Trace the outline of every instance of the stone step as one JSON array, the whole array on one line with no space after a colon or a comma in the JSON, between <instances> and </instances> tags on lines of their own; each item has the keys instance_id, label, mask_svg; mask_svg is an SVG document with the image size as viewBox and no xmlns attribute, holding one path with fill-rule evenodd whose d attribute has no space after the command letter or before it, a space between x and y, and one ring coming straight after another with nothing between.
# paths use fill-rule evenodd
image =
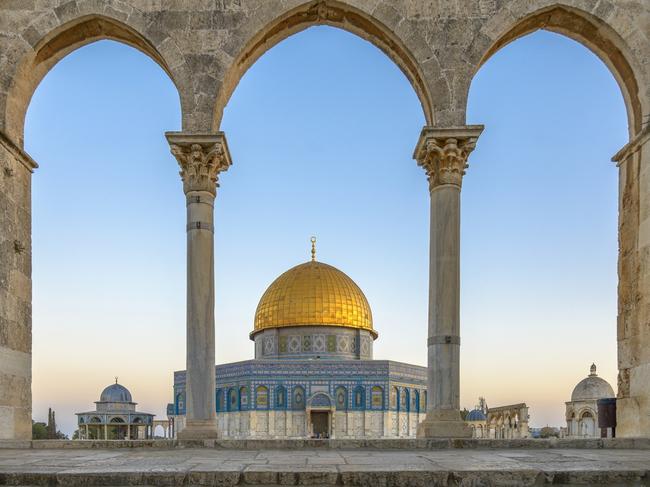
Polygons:
<instances>
[{"instance_id":1,"label":"stone step","mask_svg":"<svg viewBox=\"0 0 650 487\"><path fill-rule=\"evenodd\" d=\"M650 485L650 449L580 449L558 448L536 449L371 449L365 448L343 449L306 448L300 449L150 448L34 449L0 449L0 485L24 485L119 486L132 485L165 486L213 485L220 486L276 485L409 486L473 486L602 485Z\"/></svg>"},{"instance_id":2,"label":"stone step","mask_svg":"<svg viewBox=\"0 0 650 487\"><path fill-rule=\"evenodd\" d=\"M402 487L419 486L506 486L583 485L631 486L650 485L650 473L645 470L579 470L561 471L528 469L522 470L429 470L394 467L362 468L352 466L348 468L327 467L298 469L285 467L272 469L259 467L241 471L237 469L211 469L182 472L155 470L144 472L136 471L41 472L7 473L0 474L0 485L25 486L241 486L311 485L316 486L397 486Z\"/></svg>"}]
</instances>

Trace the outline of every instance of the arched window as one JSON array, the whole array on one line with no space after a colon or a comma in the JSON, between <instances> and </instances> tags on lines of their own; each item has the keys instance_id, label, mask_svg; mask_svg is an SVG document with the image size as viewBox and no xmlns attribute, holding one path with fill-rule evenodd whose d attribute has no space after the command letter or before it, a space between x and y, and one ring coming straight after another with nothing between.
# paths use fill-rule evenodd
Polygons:
<instances>
[{"instance_id":1,"label":"arched window","mask_svg":"<svg viewBox=\"0 0 650 487\"><path fill-rule=\"evenodd\" d=\"M125 423L124 419L123 419L119 417L115 417L110 420L110 423Z\"/></svg>"},{"instance_id":2,"label":"arched window","mask_svg":"<svg viewBox=\"0 0 650 487\"><path fill-rule=\"evenodd\" d=\"M379 386L373 386L371 390L371 405L372 409L383 409L384 398L383 397L383 388Z\"/></svg>"},{"instance_id":3,"label":"arched window","mask_svg":"<svg viewBox=\"0 0 650 487\"><path fill-rule=\"evenodd\" d=\"M227 410L230 411L237 411L239 407L238 402L238 392L235 388L231 388L230 390L229 388L228 399L228 405Z\"/></svg>"},{"instance_id":4,"label":"arched window","mask_svg":"<svg viewBox=\"0 0 650 487\"><path fill-rule=\"evenodd\" d=\"M412 396L413 404L412 411L420 413L420 395L419 390L415 389Z\"/></svg>"},{"instance_id":5,"label":"arched window","mask_svg":"<svg viewBox=\"0 0 650 487\"><path fill-rule=\"evenodd\" d=\"M276 388L275 395L275 404L277 409L286 409L287 400L286 395L286 390L283 386L279 386Z\"/></svg>"},{"instance_id":6,"label":"arched window","mask_svg":"<svg viewBox=\"0 0 650 487\"><path fill-rule=\"evenodd\" d=\"M354 391L353 398L353 405L355 409L363 409L365 406L365 389L361 386L357 386Z\"/></svg>"},{"instance_id":7,"label":"arched window","mask_svg":"<svg viewBox=\"0 0 650 487\"><path fill-rule=\"evenodd\" d=\"M397 388L398 387L391 387L390 392L390 408L394 410L398 410L398 402L399 392Z\"/></svg>"},{"instance_id":8,"label":"arched window","mask_svg":"<svg viewBox=\"0 0 650 487\"><path fill-rule=\"evenodd\" d=\"M219 412L224 410L223 397L223 391L222 389L218 389L216 390L215 403L216 411Z\"/></svg>"},{"instance_id":9,"label":"arched window","mask_svg":"<svg viewBox=\"0 0 650 487\"><path fill-rule=\"evenodd\" d=\"M404 412L408 411L408 390L406 389L401 388L399 391L399 410Z\"/></svg>"},{"instance_id":10,"label":"arched window","mask_svg":"<svg viewBox=\"0 0 650 487\"><path fill-rule=\"evenodd\" d=\"M175 407L177 416L178 415L186 413L185 412L185 406L184 393L178 393L176 397L176 407Z\"/></svg>"},{"instance_id":11,"label":"arched window","mask_svg":"<svg viewBox=\"0 0 650 487\"><path fill-rule=\"evenodd\" d=\"M247 410L249 401L248 394L248 388L245 386L241 386L239 390L239 402L240 410Z\"/></svg>"},{"instance_id":12,"label":"arched window","mask_svg":"<svg viewBox=\"0 0 650 487\"><path fill-rule=\"evenodd\" d=\"M336 410L347 410L348 400L347 394L347 390L344 386L340 386L336 388L335 396Z\"/></svg>"},{"instance_id":13,"label":"arched window","mask_svg":"<svg viewBox=\"0 0 650 487\"><path fill-rule=\"evenodd\" d=\"M268 388L265 386L258 386L256 390L255 405L256 409L268 409Z\"/></svg>"},{"instance_id":14,"label":"arched window","mask_svg":"<svg viewBox=\"0 0 650 487\"><path fill-rule=\"evenodd\" d=\"M305 408L305 389L301 386L297 386L293 388L292 401L292 409L297 410L301 410Z\"/></svg>"}]
</instances>

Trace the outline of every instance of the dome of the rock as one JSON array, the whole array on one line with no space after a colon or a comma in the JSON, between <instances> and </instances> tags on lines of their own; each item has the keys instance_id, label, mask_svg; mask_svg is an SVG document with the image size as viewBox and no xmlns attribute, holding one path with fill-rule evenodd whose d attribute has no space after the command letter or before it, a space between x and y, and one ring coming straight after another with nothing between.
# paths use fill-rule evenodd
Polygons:
<instances>
[{"instance_id":1,"label":"dome of the rock","mask_svg":"<svg viewBox=\"0 0 650 487\"><path fill-rule=\"evenodd\" d=\"M306 326L328 326L367 330L376 338L376 333L373 329L372 316L369 304L364 294L354 281L343 272L328 264L313 260L294 267L282 274L270 285L261 298L255 314L253 335L265 329Z\"/></svg>"}]
</instances>

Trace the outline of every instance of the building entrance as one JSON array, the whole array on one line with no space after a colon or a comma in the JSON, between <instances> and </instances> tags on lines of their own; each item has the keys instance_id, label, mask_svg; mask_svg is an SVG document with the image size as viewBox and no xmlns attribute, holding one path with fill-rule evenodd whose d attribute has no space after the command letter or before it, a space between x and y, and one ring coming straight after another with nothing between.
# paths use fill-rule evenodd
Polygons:
<instances>
[{"instance_id":1,"label":"building entrance","mask_svg":"<svg viewBox=\"0 0 650 487\"><path fill-rule=\"evenodd\" d=\"M329 412L311 412L312 432L313 436L319 438L330 438L329 425Z\"/></svg>"}]
</instances>

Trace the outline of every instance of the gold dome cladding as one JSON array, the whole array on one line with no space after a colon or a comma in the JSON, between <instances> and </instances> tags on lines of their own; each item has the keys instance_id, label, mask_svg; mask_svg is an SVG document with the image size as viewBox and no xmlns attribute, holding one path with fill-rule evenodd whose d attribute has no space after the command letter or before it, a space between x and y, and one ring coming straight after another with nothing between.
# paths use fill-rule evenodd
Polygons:
<instances>
[{"instance_id":1,"label":"gold dome cladding","mask_svg":"<svg viewBox=\"0 0 650 487\"><path fill-rule=\"evenodd\" d=\"M253 334L264 329L297 326L338 326L368 330L376 337L372 323L372 315L367 299L355 282L344 273L332 266L313 260L294 267L281 275L271 284L262 297L256 310Z\"/></svg>"}]
</instances>

